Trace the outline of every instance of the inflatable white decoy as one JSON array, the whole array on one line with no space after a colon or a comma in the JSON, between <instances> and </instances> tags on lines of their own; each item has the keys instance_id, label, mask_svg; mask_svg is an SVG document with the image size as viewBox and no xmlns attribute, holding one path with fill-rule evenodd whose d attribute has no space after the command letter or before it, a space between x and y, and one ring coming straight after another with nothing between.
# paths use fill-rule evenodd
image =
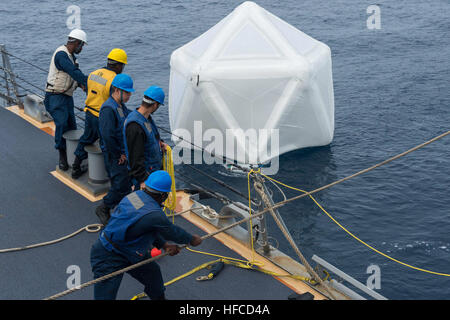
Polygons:
<instances>
[{"instance_id":1,"label":"inflatable white decoy","mask_svg":"<svg viewBox=\"0 0 450 320\"><path fill-rule=\"evenodd\" d=\"M330 47L314 39L252 2L245 2L205 33L173 52L170 59L169 117L172 132L188 132L192 143L197 145L203 141L202 147L211 147L205 144L205 136L195 137L206 132L221 133L225 141L221 144L214 144L213 153L246 164L260 164L291 150L308 147L328 145L332 141L334 132L334 98ZM247 133L250 128L258 133L257 140L241 137L242 132ZM189 143L184 143L184 147L192 147ZM193 132L200 127L201 132ZM230 144L229 138L235 139Z\"/></svg>"}]
</instances>

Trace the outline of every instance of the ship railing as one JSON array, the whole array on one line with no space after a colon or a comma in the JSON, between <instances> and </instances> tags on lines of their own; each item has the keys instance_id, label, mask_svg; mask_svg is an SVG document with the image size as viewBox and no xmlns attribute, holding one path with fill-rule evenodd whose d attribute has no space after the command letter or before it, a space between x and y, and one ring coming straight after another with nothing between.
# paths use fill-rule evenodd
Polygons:
<instances>
[{"instance_id":1,"label":"ship railing","mask_svg":"<svg viewBox=\"0 0 450 320\"><path fill-rule=\"evenodd\" d=\"M50 116L42 107L45 93L45 90L41 87L31 82L24 77L13 71L10 59L10 57L35 69L47 75L48 71L7 51L6 46L0 43L0 54L2 62L0 65L0 97L4 102L3 106L6 107L16 105L28 115L41 122L47 121ZM84 128L84 121L85 121L83 108L75 106L75 115L82 123L77 124Z\"/></svg>"}]
</instances>

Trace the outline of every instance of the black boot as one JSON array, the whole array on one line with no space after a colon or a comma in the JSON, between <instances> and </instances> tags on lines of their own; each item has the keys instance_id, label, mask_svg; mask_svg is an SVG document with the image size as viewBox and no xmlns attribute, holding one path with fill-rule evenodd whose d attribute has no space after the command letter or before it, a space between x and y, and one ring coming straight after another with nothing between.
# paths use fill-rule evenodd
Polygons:
<instances>
[{"instance_id":1,"label":"black boot","mask_svg":"<svg viewBox=\"0 0 450 320\"><path fill-rule=\"evenodd\" d=\"M77 179L83 175L87 170L81 168L81 164L82 160L77 156L75 156L75 158L74 162L72 166L72 177L73 179Z\"/></svg>"},{"instance_id":2,"label":"black boot","mask_svg":"<svg viewBox=\"0 0 450 320\"><path fill-rule=\"evenodd\" d=\"M165 295L165 293L162 294L162 295L156 298L152 298L151 300L168 300Z\"/></svg>"},{"instance_id":3,"label":"black boot","mask_svg":"<svg viewBox=\"0 0 450 320\"><path fill-rule=\"evenodd\" d=\"M105 227L108 222L110 218L110 208L103 204L96 208L95 213L101 222Z\"/></svg>"},{"instance_id":4,"label":"black boot","mask_svg":"<svg viewBox=\"0 0 450 320\"><path fill-rule=\"evenodd\" d=\"M62 171L67 171L69 167L67 160L67 156L66 151L65 149L58 149L59 151L59 169L64 170Z\"/></svg>"}]
</instances>

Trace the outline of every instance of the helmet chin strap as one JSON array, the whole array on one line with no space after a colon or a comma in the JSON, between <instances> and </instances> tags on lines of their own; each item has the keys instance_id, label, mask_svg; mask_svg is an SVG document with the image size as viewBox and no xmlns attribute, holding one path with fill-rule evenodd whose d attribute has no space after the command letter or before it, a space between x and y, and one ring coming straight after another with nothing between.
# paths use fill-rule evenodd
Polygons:
<instances>
[{"instance_id":1,"label":"helmet chin strap","mask_svg":"<svg viewBox=\"0 0 450 320\"><path fill-rule=\"evenodd\" d=\"M83 41L80 41L80 42L77 47L76 47L74 51L75 51L76 54L79 54L80 53L83 46Z\"/></svg>"},{"instance_id":2,"label":"helmet chin strap","mask_svg":"<svg viewBox=\"0 0 450 320\"><path fill-rule=\"evenodd\" d=\"M163 204L167 199L169 194L166 192L160 192L152 189L147 186L142 190L145 192L150 195L153 199L159 203L162 208Z\"/></svg>"}]
</instances>

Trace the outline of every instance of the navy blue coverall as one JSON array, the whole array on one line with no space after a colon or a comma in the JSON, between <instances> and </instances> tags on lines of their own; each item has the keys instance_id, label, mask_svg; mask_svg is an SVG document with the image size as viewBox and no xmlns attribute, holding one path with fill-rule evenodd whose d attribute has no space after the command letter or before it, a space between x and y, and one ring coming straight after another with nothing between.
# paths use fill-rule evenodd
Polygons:
<instances>
[{"instance_id":1,"label":"navy blue coverall","mask_svg":"<svg viewBox=\"0 0 450 320\"><path fill-rule=\"evenodd\" d=\"M84 148L85 146L93 144L99 137L98 130L99 132L99 123L98 118L88 111L85 114L84 132L80 139L77 147L74 153L80 160L88 159L88 155Z\"/></svg>"},{"instance_id":2,"label":"navy blue coverall","mask_svg":"<svg viewBox=\"0 0 450 320\"><path fill-rule=\"evenodd\" d=\"M44 100L44 104L46 109L50 114L54 120L55 126L55 148L57 149L66 150L66 142L62 135L68 131L77 129L76 119L75 118L73 97L69 95L46 92ZM66 52L62 51L56 53L54 61L57 69L65 72L71 76L78 83L86 87L87 85L87 76L83 74L77 65L73 64Z\"/></svg>"},{"instance_id":3,"label":"navy blue coverall","mask_svg":"<svg viewBox=\"0 0 450 320\"><path fill-rule=\"evenodd\" d=\"M89 111L86 111L84 132L80 139L77 147L74 153L80 160L88 159L88 155L84 148L85 146L93 144L99 137L99 119ZM106 67L104 68L110 70L110 68ZM111 87L110 93L113 91ZM87 93L89 89L87 86Z\"/></svg>"},{"instance_id":4,"label":"navy blue coverall","mask_svg":"<svg viewBox=\"0 0 450 320\"><path fill-rule=\"evenodd\" d=\"M108 193L103 199L104 205L109 208L114 208L122 199L126 195L131 192L131 182L128 173L127 163L118 164L120 157L125 154L125 150L123 138L123 126L125 119L130 111L123 103L121 106L110 96L101 107L99 115L99 130L101 142L100 144L104 155L106 170L110 179L111 186Z\"/></svg>"}]
</instances>

